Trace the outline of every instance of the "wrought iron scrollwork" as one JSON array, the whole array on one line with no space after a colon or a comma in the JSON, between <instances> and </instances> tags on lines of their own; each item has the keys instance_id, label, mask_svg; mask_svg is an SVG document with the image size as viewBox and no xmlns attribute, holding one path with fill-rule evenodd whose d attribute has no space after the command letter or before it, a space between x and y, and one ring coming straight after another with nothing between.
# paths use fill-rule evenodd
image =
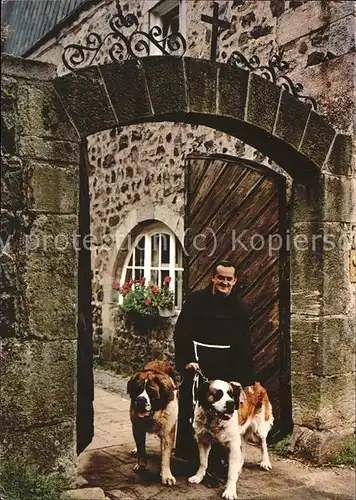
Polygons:
<instances>
[{"instance_id":1,"label":"wrought iron scrollwork","mask_svg":"<svg viewBox=\"0 0 356 500\"><path fill-rule=\"evenodd\" d=\"M261 64L260 58L256 55L254 55L248 59L239 51L233 51L228 60L228 64L257 73L262 77L280 86L297 98L310 105L315 111L317 108L317 102L313 97L307 96L302 94L303 90L303 85L300 83L295 83L285 73L289 68L289 63L283 59L283 51L272 49L269 56L268 64L266 65Z\"/></svg>"},{"instance_id":2,"label":"wrought iron scrollwork","mask_svg":"<svg viewBox=\"0 0 356 500\"><path fill-rule=\"evenodd\" d=\"M163 36L162 30L159 26L155 26L147 33L138 29L139 23L138 19L134 14L130 13L124 15L118 0L116 1L117 13L109 20L109 25L112 31L103 37L97 33L93 32L86 36L85 45L75 44L70 44L65 47L62 56L62 60L65 67L71 71L80 67L92 65L104 46L108 48L108 54L111 60L117 62L122 62L127 59L137 59L149 55L150 49L153 46L164 55L169 55L178 57L182 57L186 50L186 42L183 36L179 32L173 33ZM128 30L127 34L123 34L123 30Z\"/></svg>"}]
</instances>

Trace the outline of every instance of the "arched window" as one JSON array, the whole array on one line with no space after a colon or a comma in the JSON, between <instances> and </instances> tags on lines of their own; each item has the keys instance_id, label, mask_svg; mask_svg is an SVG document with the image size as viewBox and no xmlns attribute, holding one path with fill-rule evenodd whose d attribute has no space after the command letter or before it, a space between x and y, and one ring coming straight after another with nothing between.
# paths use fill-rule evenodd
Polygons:
<instances>
[{"instance_id":1,"label":"arched window","mask_svg":"<svg viewBox=\"0 0 356 500\"><path fill-rule=\"evenodd\" d=\"M126 281L131 279L136 280L145 276L147 283L162 287L166 275L171 277L170 287L174 291L175 299L175 306L179 311L182 305L183 291L183 253L181 245L177 237L163 224L158 223L150 226L140 233L135 239L126 259L121 277L121 286Z\"/></svg>"}]
</instances>

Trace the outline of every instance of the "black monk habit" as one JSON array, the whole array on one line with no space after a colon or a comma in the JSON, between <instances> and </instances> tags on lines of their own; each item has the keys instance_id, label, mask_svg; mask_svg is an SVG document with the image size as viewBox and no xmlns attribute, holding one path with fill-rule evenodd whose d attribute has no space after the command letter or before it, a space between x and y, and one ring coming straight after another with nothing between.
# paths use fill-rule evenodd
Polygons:
<instances>
[{"instance_id":1,"label":"black monk habit","mask_svg":"<svg viewBox=\"0 0 356 500\"><path fill-rule=\"evenodd\" d=\"M232 380L240 382L242 386L252 385L255 381L249 325L249 312L239 298L234 287L230 295L225 296L219 292L212 294L212 284L205 289L194 292L189 296L184 304L176 325L174 334L176 367L183 378L183 383L180 389L180 398L176 452L177 456L195 461L197 447L194 440L191 422L193 409L192 398L192 383L193 373L185 371L185 366L191 362L198 362L203 375L210 379Z\"/></svg>"}]
</instances>

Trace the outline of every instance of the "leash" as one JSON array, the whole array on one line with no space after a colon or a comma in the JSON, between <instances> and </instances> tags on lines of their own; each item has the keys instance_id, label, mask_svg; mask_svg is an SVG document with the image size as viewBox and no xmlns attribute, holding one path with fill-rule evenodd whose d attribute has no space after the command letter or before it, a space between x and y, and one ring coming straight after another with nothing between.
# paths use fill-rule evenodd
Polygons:
<instances>
[{"instance_id":1,"label":"leash","mask_svg":"<svg viewBox=\"0 0 356 500\"><path fill-rule=\"evenodd\" d=\"M199 378L199 375L204 383L209 382L209 380L206 376L205 377L199 367L200 369L196 370L195 378L197 375Z\"/></svg>"},{"instance_id":2,"label":"leash","mask_svg":"<svg viewBox=\"0 0 356 500\"><path fill-rule=\"evenodd\" d=\"M192 417L189 418L191 425L192 425L194 417L195 411L199 404L199 402L197 398L197 394L199 385L199 378L201 378L204 384L205 383L209 381L207 377L205 376L204 375L200 369L197 369L194 375L192 386L192 394L193 410Z\"/></svg>"},{"instance_id":3,"label":"leash","mask_svg":"<svg viewBox=\"0 0 356 500\"><path fill-rule=\"evenodd\" d=\"M196 397L196 393L198 386L200 376L204 384L210 380L202 374L202 370L201 372L200 367L195 373L193 381L192 391L193 403L194 413L198 403ZM195 358L196 362L199 363L198 346L211 348L224 349L230 349L231 345L210 344L202 343L197 341L193 341L193 345Z\"/></svg>"},{"instance_id":4,"label":"leash","mask_svg":"<svg viewBox=\"0 0 356 500\"><path fill-rule=\"evenodd\" d=\"M194 376L192 386L192 395L193 411L192 415L189 420L191 425L193 424L193 421L195 413L196 408L197 408L199 403L197 399L197 394L199 383L199 378L200 376L203 382L203 383L208 382L208 378L204 376L202 372L200 369L196 370ZM197 350L197 346L199 343L195 341L193 341L193 345L195 357L195 359L197 363L199 362L199 358Z\"/></svg>"}]
</instances>

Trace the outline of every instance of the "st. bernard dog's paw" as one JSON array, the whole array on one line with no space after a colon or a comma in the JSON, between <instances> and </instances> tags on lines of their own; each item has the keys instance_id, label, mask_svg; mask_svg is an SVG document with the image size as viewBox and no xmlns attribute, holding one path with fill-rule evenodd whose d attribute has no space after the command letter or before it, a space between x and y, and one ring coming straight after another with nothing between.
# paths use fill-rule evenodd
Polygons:
<instances>
[{"instance_id":1,"label":"st. bernard dog's paw","mask_svg":"<svg viewBox=\"0 0 356 500\"><path fill-rule=\"evenodd\" d=\"M161 481L163 485L167 485L169 486L174 485L176 484L176 480L175 478L170 471L169 472L163 473L161 475Z\"/></svg>"},{"instance_id":2,"label":"st. bernard dog's paw","mask_svg":"<svg viewBox=\"0 0 356 500\"><path fill-rule=\"evenodd\" d=\"M222 498L224 498L227 500L235 500L239 497L237 497L236 485L229 485L227 484L226 488L222 495Z\"/></svg>"},{"instance_id":3,"label":"st. bernard dog's paw","mask_svg":"<svg viewBox=\"0 0 356 500\"><path fill-rule=\"evenodd\" d=\"M188 481L193 484L200 484L204 477L204 474L198 473L188 478Z\"/></svg>"},{"instance_id":4,"label":"st. bernard dog's paw","mask_svg":"<svg viewBox=\"0 0 356 500\"><path fill-rule=\"evenodd\" d=\"M267 460L261 461L260 466L263 469L267 471L271 470L272 468L272 466L268 458Z\"/></svg>"}]
</instances>

